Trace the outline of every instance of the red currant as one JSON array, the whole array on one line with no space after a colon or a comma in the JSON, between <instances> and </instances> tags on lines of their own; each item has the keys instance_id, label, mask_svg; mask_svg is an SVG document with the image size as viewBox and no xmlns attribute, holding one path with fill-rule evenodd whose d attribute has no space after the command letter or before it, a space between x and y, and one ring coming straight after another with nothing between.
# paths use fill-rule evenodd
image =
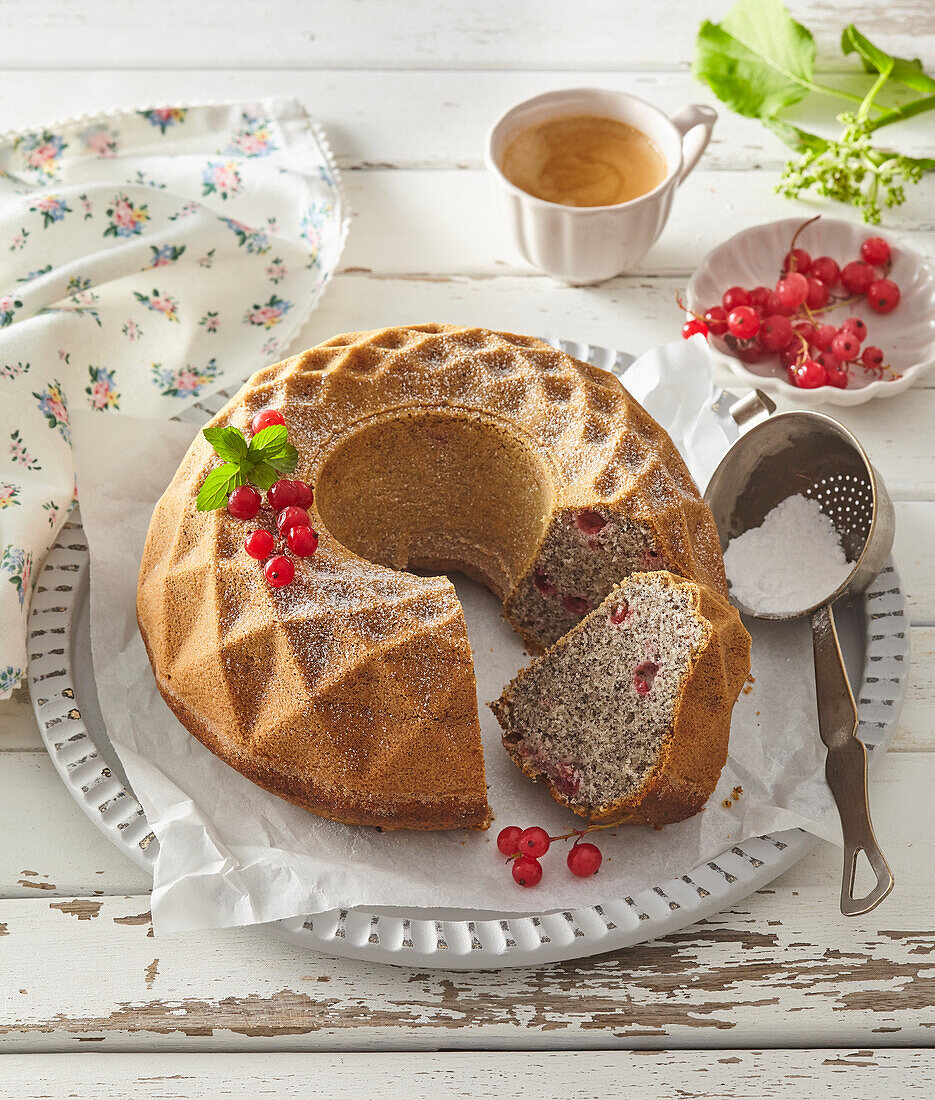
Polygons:
<instances>
[{"instance_id":1,"label":"red currant","mask_svg":"<svg viewBox=\"0 0 935 1100\"><path fill-rule=\"evenodd\" d=\"M285 535L291 528L298 526L310 526L308 514L304 509L294 506L290 506L281 510L277 517L277 527L281 534Z\"/></svg>"},{"instance_id":2,"label":"red currant","mask_svg":"<svg viewBox=\"0 0 935 1100\"><path fill-rule=\"evenodd\" d=\"M745 288L738 286L732 286L724 294L722 298L722 303L723 307L728 313L735 308L741 306L747 306L751 304L751 295Z\"/></svg>"},{"instance_id":3,"label":"red currant","mask_svg":"<svg viewBox=\"0 0 935 1100\"><path fill-rule=\"evenodd\" d=\"M811 358L807 358L790 371L794 384L800 388L812 389L825 385L827 381L827 372L824 365Z\"/></svg>"},{"instance_id":4,"label":"red currant","mask_svg":"<svg viewBox=\"0 0 935 1100\"><path fill-rule=\"evenodd\" d=\"M833 339L837 334L838 330L834 325L828 324L816 326L812 340L816 348L820 351L828 351L831 347Z\"/></svg>"},{"instance_id":5,"label":"red currant","mask_svg":"<svg viewBox=\"0 0 935 1100\"><path fill-rule=\"evenodd\" d=\"M319 540L317 532L309 526L303 525L297 525L286 530L286 540L290 550L299 557L309 557L315 554L318 547Z\"/></svg>"},{"instance_id":6,"label":"red currant","mask_svg":"<svg viewBox=\"0 0 935 1100\"><path fill-rule=\"evenodd\" d=\"M562 597L561 601L566 610L575 615L582 617L587 614L590 609L588 602L585 598L573 595L566 595Z\"/></svg>"},{"instance_id":7,"label":"red currant","mask_svg":"<svg viewBox=\"0 0 935 1100\"><path fill-rule=\"evenodd\" d=\"M591 843L577 843L568 851L567 864L571 872L578 877L589 877L597 873L602 861L602 854L599 848Z\"/></svg>"},{"instance_id":8,"label":"red currant","mask_svg":"<svg viewBox=\"0 0 935 1100\"><path fill-rule=\"evenodd\" d=\"M264 567L264 571L268 584L274 588L284 587L291 583L294 578L295 570L293 562L285 556L278 555L269 559Z\"/></svg>"},{"instance_id":9,"label":"red currant","mask_svg":"<svg viewBox=\"0 0 935 1100\"><path fill-rule=\"evenodd\" d=\"M546 575L537 569L533 574L533 582L538 592L544 596L548 596L555 595L558 590L556 585L550 581Z\"/></svg>"},{"instance_id":10,"label":"red currant","mask_svg":"<svg viewBox=\"0 0 935 1100\"><path fill-rule=\"evenodd\" d=\"M614 625L619 625L625 622L630 613L629 604L625 599L622 599L612 606L609 615L609 621Z\"/></svg>"},{"instance_id":11,"label":"red currant","mask_svg":"<svg viewBox=\"0 0 935 1100\"><path fill-rule=\"evenodd\" d=\"M846 291L852 295L864 295L875 279L875 274L872 267L862 261L853 261L845 265L841 273L841 281Z\"/></svg>"},{"instance_id":12,"label":"red currant","mask_svg":"<svg viewBox=\"0 0 935 1100\"><path fill-rule=\"evenodd\" d=\"M780 301L790 310L795 310L806 301L808 293L808 280L804 275L798 272L790 272L777 282L775 292Z\"/></svg>"},{"instance_id":13,"label":"red currant","mask_svg":"<svg viewBox=\"0 0 935 1100\"><path fill-rule=\"evenodd\" d=\"M539 883L542 877L542 867L537 859L521 856L512 862L512 876L517 883L524 887L532 887Z\"/></svg>"},{"instance_id":14,"label":"red currant","mask_svg":"<svg viewBox=\"0 0 935 1100\"><path fill-rule=\"evenodd\" d=\"M229 495L227 506L228 511L235 519L246 520L253 519L259 511L262 499L257 490L250 486L245 486L236 487Z\"/></svg>"},{"instance_id":15,"label":"red currant","mask_svg":"<svg viewBox=\"0 0 935 1100\"><path fill-rule=\"evenodd\" d=\"M828 304L830 297L830 293L826 285L819 280L813 277L808 277L807 281L808 285L808 290L805 303L810 310L822 310Z\"/></svg>"},{"instance_id":16,"label":"red currant","mask_svg":"<svg viewBox=\"0 0 935 1100\"><path fill-rule=\"evenodd\" d=\"M748 339L756 335L760 327L760 321L754 309L748 305L742 305L731 310L728 316L728 329L730 334L740 339Z\"/></svg>"},{"instance_id":17,"label":"red currant","mask_svg":"<svg viewBox=\"0 0 935 1100\"><path fill-rule=\"evenodd\" d=\"M704 320L707 325L709 332L713 335L722 335L727 332L727 311L721 306L714 306L704 312Z\"/></svg>"},{"instance_id":18,"label":"red currant","mask_svg":"<svg viewBox=\"0 0 935 1100\"><path fill-rule=\"evenodd\" d=\"M261 529L253 532L246 537L244 547L247 554L257 560L265 560L272 552L275 545L274 536L267 530Z\"/></svg>"},{"instance_id":19,"label":"red currant","mask_svg":"<svg viewBox=\"0 0 935 1100\"><path fill-rule=\"evenodd\" d=\"M839 266L835 260L828 256L821 256L812 261L809 271L810 276L821 281L830 290L838 281L840 277L840 271Z\"/></svg>"},{"instance_id":20,"label":"red currant","mask_svg":"<svg viewBox=\"0 0 935 1100\"><path fill-rule=\"evenodd\" d=\"M682 335L684 339L689 339L695 335L700 335L707 337L709 330L705 322L694 317L682 326Z\"/></svg>"},{"instance_id":21,"label":"red currant","mask_svg":"<svg viewBox=\"0 0 935 1100\"><path fill-rule=\"evenodd\" d=\"M786 304L775 291L770 291L764 312L768 315L784 315L789 316L794 313L796 307L791 307Z\"/></svg>"},{"instance_id":22,"label":"red currant","mask_svg":"<svg viewBox=\"0 0 935 1100\"><path fill-rule=\"evenodd\" d=\"M294 480L293 483L299 498L295 501L296 506L306 509L312 505L314 501L314 492L312 487L306 483L300 480Z\"/></svg>"},{"instance_id":23,"label":"red currant","mask_svg":"<svg viewBox=\"0 0 935 1100\"><path fill-rule=\"evenodd\" d=\"M841 331L850 333L860 344L866 339L867 333L867 327L861 318L853 316L846 319L841 326Z\"/></svg>"},{"instance_id":24,"label":"red currant","mask_svg":"<svg viewBox=\"0 0 935 1100\"><path fill-rule=\"evenodd\" d=\"M523 830L519 827L514 825L507 827L500 831L497 837L497 846L500 852L507 857L512 856L518 853L518 842Z\"/></svg>"},{"instance_id":25,"label":"red currant","mask_svg":"<svg viewBox=\"0 0 935 1100\"><path fill-rule=\"evenodd\" d=\"M839 364L830 368L826 368L826 384L833 387L841 389L846 389L848 384L848 371L845 365Z\"/></svg>"},{"instance_id":26,"label":"red currant","mask_svg":"<svg viewBox=\"0 0 935 1100\"><path fill-rule=\"evenodd\" d=\"M855 359L860 351L860 343L851 333L841 330L834 338L831 345L831 352L840 362L849 362Z\"/></svg>"},{"instance_id":27,"label":"red currant","mask_svg":"<svg viewBox=\"0 0 935 1100\"><path fill-rule=\"evenodd\" d=\"M796 343L789 346L780 352L779 360L782 367L788 369L794 366L798 359L801 351L801 347L796 340Z\"/></svg>"},{"instance_id":28,"label":"red currant","mask_svg":"<svg viewBox=\"0 0 935 1100\"><path fill-rule=\"evenodd\" d=\"M267 500L272 509L277 512L291 506L297 505L300 495L295 482L289 479L278 479L267 492Z\"/></svg>"},{"instance_id":29,"label":"red currant","mask_svg":"<svg viewBox=\"0 0 935 1100\"><path fill-rule=\"evenodd\" d=\"M886 240L880 237L872 237L865 240L861 246L861 256L866 263L879 266L884 265L890 260L890 247Z\"/></svg>"},{"instance_id":30,"label":"red currant","mask_svg":"<svg viewBox=\"0 0 935 1100\"><path fill-rule=\"evenodd\" d=\"M887 314L891 312L898 306L900 298L900 290L896 283L889 279L880 279L873 282L867 289L867 303L876 313Z\"/></svg>"},{"instance_id":31,"label":"red currant","mask_svg":"<svg viewBox=\"0 0 935 1100\"><path fill-rule=\"evenodd\" d=\"M797 272L805 275L809 272L811 265L811 258L809 253L803 249L795 248L786 255L783 262L783 272Z\"/></svg>"},{"instance_id":32,"label":"red currant","mask_svg":"<svg viewBox=\"0 0 935 1100\"><path fill-rule=\"evenodd\" d=\"M761 285L756 287L750 294L750 304L761 314L768 311L766 309L771 292L769 288Z\"/></svg>"},{"instance_id":33,"label":"red currant","mask_svg":"<svg viewBox=\"0 0 935 1100\"><path fill-rule=\"evenodd\" d=\"M872 370L877 370L882 368L884 360L884 354L881 348L871 345L867 345L863 350L861 356L861 361L865 368Z\"/></svg>"},{"instance_id":34,"label":"red currant","mask_svg":"<svg viewBox=\"0 0 935 1100\"><path fill-rule=\"evenodd\" d=\"M808 343L813 343L817 328L811 321L805 320L801 320L794 323L792 326L794 332L804 338Z\"/></svg>"},{"instance_id":35,"label":"red currant","mask_svg":"<svg viewBox=\"0 0 935 1100\"><path fill-rule=\"evenodd\" d=\"M760 336L756 336L751 339L737 342L734 349L737 357L743 362L750 364L758 362L765 356L766 351L759 337Z\"/></svg>"},{"instance_id":36,"label":"red currant","mask_svg":"<svg viewBox=\"0 0 935 1100\"><path fill-rule=\"evenodd\" d=\"M547 832L539 826L524 829L519 839L518 849L521 854L535 858L539 858L548 852L550 845L550 838Z\"/></svg>"},{"instance_id":37,"label":"red currant","mask_svg":"<svg viewBox=\"0 0 935 1100\"><path fill-rule=\"evenodd\" d=\"M779 351L788 346L794 337L794 331L792 323L787 316L780 315L775 315L764 318L760 328L760 338L764 347L771 351Z\"/></svg>"},{"instance_id":38,"label":"red currant","mask_svg":"<svg viewBox=\"0 0 935 1100\"><path fill-rule=\"evenodd\" d=\"M251 426L252 434L255 435L265 428L275 425L285 425L286 422L281 412L275 409L270 408L261 411L254 416Z\"/></svg>"}]
</instances>

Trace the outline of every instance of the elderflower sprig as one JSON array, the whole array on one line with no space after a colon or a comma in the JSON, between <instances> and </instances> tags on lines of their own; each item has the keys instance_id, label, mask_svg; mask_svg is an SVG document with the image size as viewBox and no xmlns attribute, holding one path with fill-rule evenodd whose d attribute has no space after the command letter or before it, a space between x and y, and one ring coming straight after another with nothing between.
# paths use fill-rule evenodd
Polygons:
<instances>
[{"instance_id":1,"label":"elderflower sprig","mask_svg":"<svg viewBox=\"0 0 935 1100\"><path fill-rule=\"evenodd\" d=\"M812 33L790 17L781 0L739 0L720 24L704 22L698 34L694 74L707 82L718 97L743 116L758 118L800 156L786 165L776 191L792 199L812 189L827 198L857 207L866 222L879 223L883 208L901 205L906 199L905 185L917 183L925 172L935 170L935 158L915 158L875 144L873 135L882 127L935 109L935 79L924 72L919 61L891 56L874 45L851 24L843 29L841 52L860 56L864 72L873 77L863 96L813 80L816 49ZM848 100L855 107L835 116L842 128L838 138L825 138L777 117L780 111L813 94ZM890 81L923 94L899 106L883 107L876 99Z\"/></svg>"}]
</instances>

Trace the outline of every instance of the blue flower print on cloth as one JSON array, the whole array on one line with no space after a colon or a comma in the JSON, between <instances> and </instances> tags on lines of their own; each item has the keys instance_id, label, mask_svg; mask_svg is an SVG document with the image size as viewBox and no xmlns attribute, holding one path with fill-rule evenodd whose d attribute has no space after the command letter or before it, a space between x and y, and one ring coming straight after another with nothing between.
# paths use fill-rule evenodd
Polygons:
<instances>
[{"instance_id":1,"label":"blue flower print on cloth","mask_svg":"<svg viewBox=\"0 0 935 1100\"><path fill-rule=\"evenodd\" d=\"M211 391L240 381L286 352L339 262L348 217L336 169L319 128L296 100L272 99L250 103L194 107L172 105L99 115L0 138L0 474L0 699L9 696L26 668L25 623L36 563L41 563L69 511L75 491L69 410L88 409L99 415L172 416Z\"/></svg>"}]
</instances>

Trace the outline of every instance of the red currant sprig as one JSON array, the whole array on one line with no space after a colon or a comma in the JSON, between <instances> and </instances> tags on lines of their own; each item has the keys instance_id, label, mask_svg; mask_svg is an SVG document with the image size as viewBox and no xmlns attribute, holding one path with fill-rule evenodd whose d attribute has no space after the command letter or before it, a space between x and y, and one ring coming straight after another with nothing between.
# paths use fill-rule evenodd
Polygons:
<instances>
[{"instance_id":1,"label":"red currant sprig","mask_svg":"<svg viewBox=\"0 0 935 1100\"><path fill-rule=\"evenodd\" d=\"M830 256L813 257L796 243L804 229L818 218L811 218L796 229L774 288L730 286L719 302L700 315L686 309L679 295L676 302L689 316L681 331L686 339L696 335L722 339L732 353L748 364L776 355L794 385L804 388L827 386L847 388L851 371L860 367L879 378L900 376L885 365L883 353L875 347L866 355L860 349L868 334L865 322L855 314L838 327L820 321L825 314L862 301L873 311L884 315L899 307L900 287L889 276L892 260L891 246L881 237L869 237L861 244L860 257L841 266ZM835 295L836 286L844 292Z\"/></svg>"},{"instance_id":2,"label":"red currant sprig","mask_svg":"<svg viewBox=\"0 0 935 1100\"><path fill-rule=\"evenodd\" d=\"M598 871L602 861L602 854L595 844L581 842L584 836L594 831L615 826L606 824L598 824L556 836L550 836L545 829L535 826L524 829L514 825L508 826L499 832L497 839L497 847L511 865L512 877L522 887L534 887L541 880L543 872L540 860L549 850L552 842L575 838L575 842L569 852L566 861L570 872L579 877L590 877Z\"/></svg>"}]
</instances>

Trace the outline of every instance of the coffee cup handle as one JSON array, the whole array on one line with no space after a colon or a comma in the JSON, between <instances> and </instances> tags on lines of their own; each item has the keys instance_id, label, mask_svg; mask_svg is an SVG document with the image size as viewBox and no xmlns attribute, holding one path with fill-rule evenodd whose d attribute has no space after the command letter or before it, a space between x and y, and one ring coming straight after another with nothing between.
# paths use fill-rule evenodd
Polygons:
<instances>
[{"instance_id":1,"label":"coffee cup handle","mask_svg":"<svg viewBox=\"0 0 935 1100\"><path fill-rule=\"evenodd\" d=\"M682 107L671 117L671 122L682 135L683 166L678 181L680 186L696 165L710 140L717 115L716 111L709 106L697 104L690 104Z\"/></svg>"}]
</instances>

